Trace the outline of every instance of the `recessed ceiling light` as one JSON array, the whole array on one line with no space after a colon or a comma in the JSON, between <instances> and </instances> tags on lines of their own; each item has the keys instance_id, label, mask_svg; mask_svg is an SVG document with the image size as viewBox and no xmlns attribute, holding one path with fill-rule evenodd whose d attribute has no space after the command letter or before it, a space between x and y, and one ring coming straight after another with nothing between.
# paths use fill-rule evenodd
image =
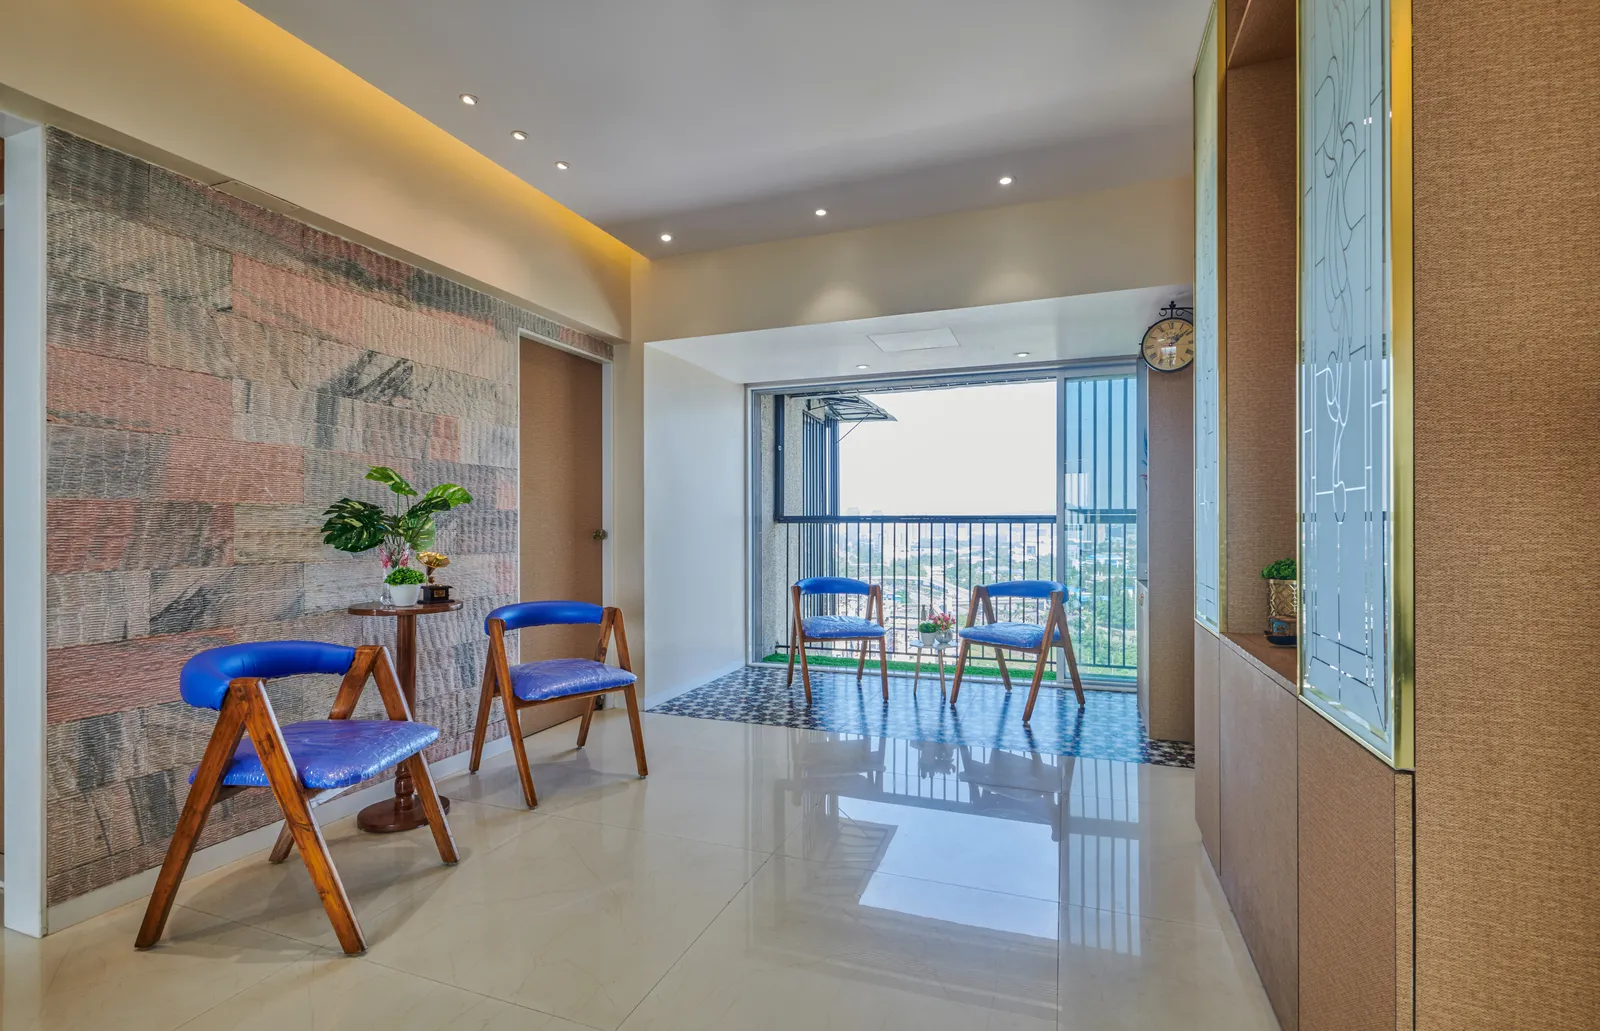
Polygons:
<instances>
[{"instance_id":1,"label":"recessed ceiling light","mask_svg":"<svg viewBox=\"0 0 1600 1031\"><path fill-rule=\"evenodd\" d=\"M527 133L521 130L513 130L510 134L513 139L519 141L524 141L528 138Z\"/></svg>"},{"instance_id":2,"label":"recessed ceiling light","mask_svg":"<svg viewBox=\"0 0 1600 1031\"><path fill-rule=\"evenodd\" d=\"M672 242L673 236L669 233L661 233L660 238L661 242L666 243Z\"/></svg>"},{"instance_id":3,"label":"recessed ceiling light","mask_svg":"<svg viewBox=\"0 0 1600 1031\"><path fill-rule=\"evenodd\" d=\"M1006 175L999 178L998 183L1002 186L1008 186L1012 184L1014 180L1012 176Z\"/></svg>"},{"instance_id":4,"label":"recessed ceiling light","mask_svg":"<svg viewBox=\"0 0 1600 1031\"><path fill-rule=\"evenodd\" d=\"M858 364L854 367L858 370L865 370L871 367L867 364Z\"/></svg>"},{"instance_id":5,"label":"recessed ceiling light","mask_svg":"<svg viewBox=\"0 0 1600 1031\"><path fill-rule=\"evenodd\" d=\"M559 160L554 163L556 168L563 171L567 170L571 167L567 161Z\"/></svg>"},{"instance_id":6,"label":"recessed ceiling light","mask_svg":"<svg viewBox=\"0 0 1600 1031\"><path fill-rule=\"evenodd\" d=\"M471 94L464 93L460 95L460 100L464 105L473 106L478 103L478 97Z\"/></svg>"},{"instance_id":7,"label":"recessed ceiling light","mask_svg":"<svg viewBox=\"0 0 1600 1031\"><path fill-rule=\"evenodd\" d=\"M818 217L825 217L828 213L827 209L821 208L815 209L815 215Z\"/></svg>"},{"instance_id":8,"label":"recessed ceiling light","mask_svg":"<svg viewBox=\"0 0 1600 1031\"><path fill-rule=\"evenodd\" d=\"M1027 351L1020 351L1015 353L1015 357L1021 358L1025 358L1030 356L1031 352Z\"/></svg>"}]
</instances>

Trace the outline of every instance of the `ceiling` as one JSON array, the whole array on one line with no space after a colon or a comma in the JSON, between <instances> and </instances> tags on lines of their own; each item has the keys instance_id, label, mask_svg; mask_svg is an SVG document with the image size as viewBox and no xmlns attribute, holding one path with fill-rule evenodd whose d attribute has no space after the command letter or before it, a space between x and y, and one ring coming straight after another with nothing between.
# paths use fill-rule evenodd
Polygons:
<instances>
[{"instance_id":1,"label":"ceiling","mask_svg":"<svg viewBox=\"0 0 1600 1031\"><path fill-rule=\"evenodd\" d=\"M854 379L984 367L1019 366L1068 360L1136 355L1144 331L1157 319L1159 309L1173 300L1188 306L1193 293L1188 285L1176 285L804 326L678 339L650 345L734 382L744 384L794 383L837 378ZM898 350L907 343L923 343L922 350ZM895 336L915 333L917 338Z\"/></svg>"},{"instance_id":2,"label":"ceiling","mask_svg":"<svg viewBox=\"0 0 1600 1031\"><path fill-rule=\"evenodd\" d=\"M1188 171L1192 58L1211 0L452 0L244 0L250 6L559 201L649 256L689 252L1053 196ZM460 103L462 92L481 98L475 107Z\"/></svg>"}]
</instances>

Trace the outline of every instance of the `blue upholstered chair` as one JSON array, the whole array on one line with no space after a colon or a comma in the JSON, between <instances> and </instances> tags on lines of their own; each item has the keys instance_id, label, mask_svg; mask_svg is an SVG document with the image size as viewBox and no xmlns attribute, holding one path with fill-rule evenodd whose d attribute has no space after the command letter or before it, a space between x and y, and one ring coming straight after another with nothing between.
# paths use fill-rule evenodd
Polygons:
<instances>
[{"instance_id":1,"label":"blue upholstered chair","mask_svg":"<svg viewBox=\"0 0 1600 1031\"><path fill-rule=\"evenodd\" d=\"M413 721L387 651L381 646L350 647L302 640L229 645L200 652L185 663L180 675L180 694L192 706L217 710L218 718L202 761L191 777L191 786L135 944L148 949L160 939L180 882L214 803L251 788L270 788L284 813L287 828L302 857L345 953L365 952L365 941L312 812L316 805L401 763L406 765L420 797L441 859L448 865L457 862L455 846L422 751L439 737L438 729ZM329 718L280 726L265 689L266 680L307 674L343 676ZM350 719L369 677L376 679L388 719Z\"/></svg>"},{"instance_id":2,"label":"blue upholstered chair","mask_svg":"<svg viewBox=\"0 0 1600 1031\"><path fill-rule=\"evenodd\" d=\"M550 600L518 603L499 607L490 612L484 624L490 643L483 679L469 770L475 773L479 769L493 701L497 695L502 702L526 804L531 809L538 804L517 712L530 706L621 691L627 704L638 775L644 778L648 774L634 672L631 667L622 613L618 608L573 601ZM555 625L598 625L601 631L593 659L557 658L509 666L505 645L505 633L519 629ZM592 704L584 710L577 738L577 747L585 746L594 710ZM613 632L617 640L618 666L606 665L605 660Z\"/></svg>"},{"instance_id":3,"label":"blue upholstered chair","mask_svg":"<svg viewBox=\"0 0 1600 1031\"><path fill-rule=\"evenodd\" d=\"M889 699L882 587L847 577L818 576L802 579L791 586L792 619L787 684L792 685L796 653L800 660L807 704L811 704L812 696L805 645L809 642L827 642L857 640L861 642L857 676L858 682L862 679L868 647L873 640L878 642L883 699ZM839 615L822 615L804 616L802 612L803 598L813 595L853 595L866 597L865 614L861 616Z\"/></svg>"},{"instance_id":4,"label":"blue upholstered chair","mask_svg":"<svg viewBox=\"0 0 1600 1031\"><path fill-rule=\"evenodd\" d=\"M955 704L959 696L964 668L971 646L978 645L994 648L998 666L1007 691L1012 687L1003 652L1008 651L1036 655L1035 670L1023 717L1025 723L1031 721L1050 647L1063 647L1079 707L1084 706L1085 701L1063 605L1069 587L1058 581L1024 580L974 586L964 628L959 631L960 642L951 693L951 705ZM1048 599L1047 614L1044 624L997 620L993 598ZM974 625L980 606L985 614L985 624Z\"/></svg>"}]
</instances>

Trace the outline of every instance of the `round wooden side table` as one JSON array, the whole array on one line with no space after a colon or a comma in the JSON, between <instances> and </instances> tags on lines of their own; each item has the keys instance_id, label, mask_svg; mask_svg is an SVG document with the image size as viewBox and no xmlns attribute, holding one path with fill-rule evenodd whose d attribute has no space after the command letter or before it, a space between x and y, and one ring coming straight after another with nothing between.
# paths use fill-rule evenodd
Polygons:
<instances>
[{"instance_id":1,"label":"round wooden side table","mask_svg":"<svg viewBox=\"0 0 1600 1031\"><path fill-rule=\"evenodd\" d=\"M415 716L416 692L416 623L417 617L460 610L463 604L460 600L395 607L376 602L349 606L347 611L352 615L397 618L394 655L398 679L409 708ZM394 799L368 805L358 813L357 824L362 830L374 833L391 833L415 829L426 824L426 817L406 766L402 764L396 770ZM450 799L440 795L440 805L448 812Z\"/></svg>"}]
</instances>

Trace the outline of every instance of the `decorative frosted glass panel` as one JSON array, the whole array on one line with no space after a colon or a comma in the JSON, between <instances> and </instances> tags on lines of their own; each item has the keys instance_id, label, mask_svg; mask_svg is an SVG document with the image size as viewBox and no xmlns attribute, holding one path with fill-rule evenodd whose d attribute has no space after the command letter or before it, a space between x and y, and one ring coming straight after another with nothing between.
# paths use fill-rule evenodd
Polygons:
<instances>
[{"instance_id":1,"label":"decorative frosted glass panel","mask_svg":"<svg viewBox=\"0 0 1600 1031\"><path fill-rule=\"evenodd\" d=\"M1304 592L1302 648L1307 699L1391 761L1395 751L1395 707L1388 648L1392 617L1391 524L1392 429L1390 352L1389 7L1387 0L1303 0L1301 7L1301 354L1299 363L1302 531L1300 577Z\"/></svg>"},{"instance_id":2,"label":"decorative frosted glass panel","mask_svg":"<svg viewBox=\"0 0 1600 1031\"><path fill-rule=\"evenodd\" d=\"M1197 619L1214 629L1220 629L1220 496L1221 400L1220 279L1221 273L1220 226L1218 46L1214 11L1194 74L1195 202L1196 223L1195 318L1195 591Z\"/></svg>"}]
</instances>

